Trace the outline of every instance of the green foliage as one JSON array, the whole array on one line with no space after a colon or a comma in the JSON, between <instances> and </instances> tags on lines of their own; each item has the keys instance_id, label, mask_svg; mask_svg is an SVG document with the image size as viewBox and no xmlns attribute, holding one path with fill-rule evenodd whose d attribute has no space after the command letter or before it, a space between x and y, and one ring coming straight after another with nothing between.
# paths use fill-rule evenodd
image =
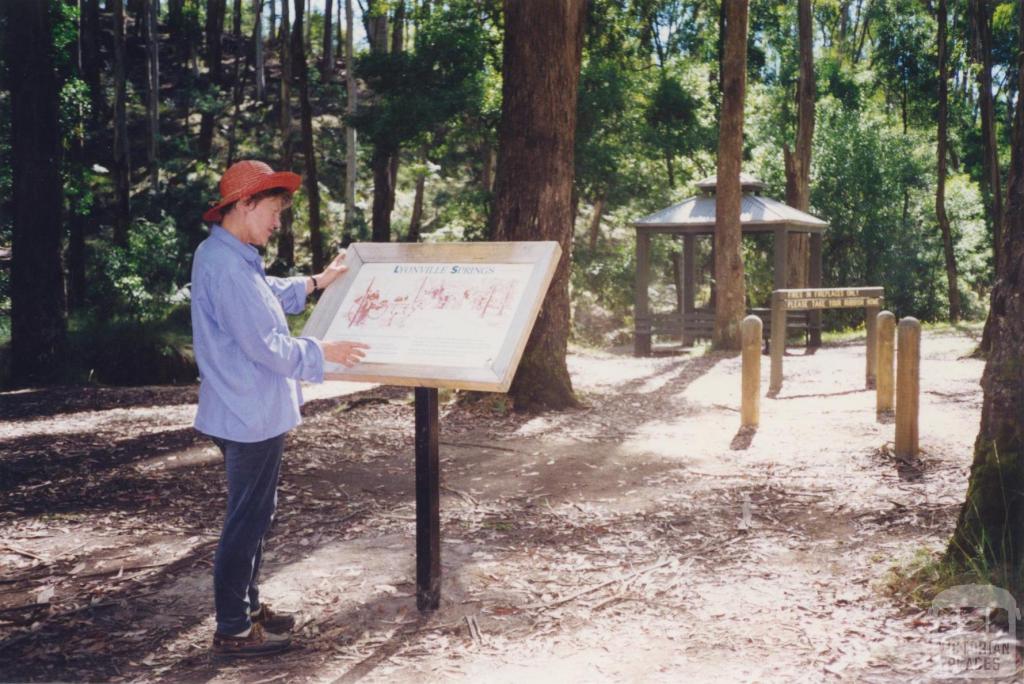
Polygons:
<instances>
[{"instance_id":1,"label":"green foliage","mask_svg":"<svg viewBox=\"0 0 1024 684\"><path fill-rule=\"evenodd\" d=\"M415 51L396 53L368 53L357 61L357 72L373 93L371 100L354 117L353 124L376 144L390 150L398 149L402 144L424 134L437 132L454 118L473 115L479 111L484 86L483 67L486 44L486 35L473 4L466 2L447 3L424 18L417 33Z\"/></svg>"},{"instance_id":2,"label":"green foliage","mask_svg":"<svg viewBox=\"0 0 1024 684\"><path fill-rule=\"evenodd\" d=\"M144 323L163 319L174 305L187 300L187 294L177 285L188 278L183 272L188 260L173 219L165 215L158 221L136 220L130 228L128 245L124 247L93 242L89 253L88 278L90 283L89 306L98 315L117 317Z\"/></svg>"},{"instance_id":3,"label":"green foliage","mask_svg":"<svg viewBox=\"0 0 1024 684\"><path fill-rule=\"evenodd\" d=\"M902 134L892 120L843 108L833 99L819 103L814 152L817 176L812 183L811 205L817 214L829 222L824 251L824 278L827 286L883 285L886 289L887 306L899 316L912 315L927 320L943 316L941 243L933 216L933 163L928 139Z\"/></svg>"}]
</instances>

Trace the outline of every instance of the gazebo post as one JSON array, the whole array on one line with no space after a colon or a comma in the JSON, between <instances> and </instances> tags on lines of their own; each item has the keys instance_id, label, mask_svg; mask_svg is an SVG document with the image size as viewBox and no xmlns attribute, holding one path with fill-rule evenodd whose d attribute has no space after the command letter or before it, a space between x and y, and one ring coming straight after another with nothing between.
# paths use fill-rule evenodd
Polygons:
<instances>
[{"instance_id":1,"label":"gazebo post","mask_svg":"<svg viewBox=\"0 0 1024 684\"><path fill-rule=\"evenodd\" d=\"M785 289L786 285L787 267L787 253L788 231L786 226L775 227L773 234L773 259L774 263L773 282L773 289Z\"/></svg>"},{"instance_id":2,"label":"gazebo post","mask_svg":"<svg viewBox=\"0 0 1024 684\"><path fill-rule=\"evenodd\" d=\"M822 288L822 233L810 233L810 250L809 285L813 288ZM815 309L810 312L810 328L809 347L821 347L821 310Z\"/></svg>"},{"instance_id":3,"label":"gazebo post","mask_svg":"<svg viewBox=\"0 0 1024 684\"><path fill-rule=\"evenodd\" d=\"M788 232L787 226L783 225L774 228L773 235L773 290L785 289L786 285L787 271ZM774 327L771 331L772 346L771 351L774 359L777 352L774 347L776 340L782 340L781 355L785 354L785 344L787 329L787 316L784 310L780 314L775 311L775 307L781 305L781 299L773 296L771 300L772 304L771 316L772 326L776 325L781 321L783 329L781 333L777 333Z\"/></svg>"},{"instance_id":4,"label":"gazebo post","mask_svg":"<svg viewBox=\"0 0 1024 684\"><path fill-rule=\"evenodd\" d=\"M714 311L717 305L716 286L717 282L716 275L716 255L714 230L710 234L710 268L711 282L709 302L709 308Z\"/></svg>"},{"instance_id":5,"label":"gazebo post","mask_svg":"<svg viewBox=\"0 0 1024 684\"><path fill-rule=\"evenodd\" d=\"M695 236L687 233L683 238L683 261L682 265L683 275L683 318L684 324L682 342L684 346L690 345L695 341L695 337L687 335L688 321L691 326L695 309Z\"/></svg>"},{"instance_id":6,"label":"gazebo post","mask_svg":"<svg viewBox=\"0 0 1024 684\"><path fill-rule=\"evenodd\" d=\"M651 352L652 323L649 308L649 295L648 291L650 270L650 236L648 232L638 229L636 236L636 263L637 267L635 289L634 356L648 356Z\"/></svg>"}]
</instances>

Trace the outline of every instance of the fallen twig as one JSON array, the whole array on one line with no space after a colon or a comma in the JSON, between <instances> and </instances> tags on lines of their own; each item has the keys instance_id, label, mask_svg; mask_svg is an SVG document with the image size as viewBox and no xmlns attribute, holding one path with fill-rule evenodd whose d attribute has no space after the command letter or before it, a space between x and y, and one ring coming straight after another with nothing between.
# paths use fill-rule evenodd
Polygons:
<instances>
[{"instance_id":1,"label":"fallen twig","mask_svg":"<svg viewBox=\"0 0 1024 684\"><path fill-rule=\"evenodd\" d=\"M467 493L457 489L447 486L441 485L440 489L456 495L462 498L471 504L475 506L479 505L479 501Z\"/></svg>"},{"instance_id":2,"label":"fallen twig","mask_svg":"<svg viewBox=\"0 0 1024 684\"><path fill-rule=\"evenodd\" d=\"M50 562L45 558L28 551L7 544L1 545L0 549L4 549L16 554L44 562Z\"/></svg>"},{"instance_id":3,"label":"fallen twig","mask_svg":"<svg viewBox=\"0 0 1024 684\"><path fill-rule=\"evenodd\" d=\"M523 608L526 610L548 610L560 606L597 591L608 586L618 583L626 584L634 580L641 575L668 565L672 563L675 559L668 559L644 569L636 572L627 577L617 578L594 586L553 602L527 605Z\"/></svg>"}]
</instances>

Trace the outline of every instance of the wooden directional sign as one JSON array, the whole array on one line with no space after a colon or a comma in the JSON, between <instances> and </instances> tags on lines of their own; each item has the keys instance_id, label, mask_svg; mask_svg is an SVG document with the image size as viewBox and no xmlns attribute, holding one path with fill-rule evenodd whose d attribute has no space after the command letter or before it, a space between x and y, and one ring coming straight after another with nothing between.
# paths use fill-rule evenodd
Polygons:
<instances>
[{"instance_id":1,"label":"wooden directional sign","mask_svg":"<svg viewBox=\"0 0 1024 684\"><path fill-rule=\"evenodd\" d=\"M348 340L368 343L370 348L364 361L352 369L328 364L326 378L422 387L449 388L507 392L562 251L557 242L489 242L425 244L359 243L348 248L346 259L349 271L325 292L302 332L325 340Z\"/></svg>"},{"instance_id":2,"label":"wooden directional sign","mask_svg":"<svg viewBox=\"0 0 1024 684\"><path fill-rule=\"evenodd\" d=\"M823 288L801 289L786 289L776 290L781 294L781 298L786 310L804 310L838 308L848 308L881 307L883 299L883 287L865 287L863 288Z\"/></svg>"},{"instance_id":3,"label":"wooden directional sign","mask_svg":"<svg viewBox=\"0 0 1024 684\"><path fill-rule=\"evenodd\" d=\"M874 388L876 377L876 342L874 330L875 320L884 300L884 287L861 287L857 288L833 288L779 289L773 291L771 305L771 337L770 344L771 358L769 396L776 396L781 389L783 381L783 359L785 352L786 330L786 312L792 310L811 310L831 308L864 308L866 315L866 329L867 337L865 367L865 383L867 388Z\"/></svg>"}]
</instances>

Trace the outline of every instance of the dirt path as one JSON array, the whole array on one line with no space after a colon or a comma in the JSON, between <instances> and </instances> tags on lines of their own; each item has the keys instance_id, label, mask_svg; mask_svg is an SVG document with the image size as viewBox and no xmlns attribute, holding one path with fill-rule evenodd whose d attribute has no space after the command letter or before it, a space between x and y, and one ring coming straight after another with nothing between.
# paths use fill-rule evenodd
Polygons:
<instances>
[{"instance_id":1,"label":"dirt path","mask_svg":"<svg viewBox=\"0 0 1024 684\"><path fill-rule=\"evenodd\" d=\"M206 653L212 629L209 565L220 519L222 479L218 456L190 430L195 388L77 389L0 395L0 493L0 680L303 681L711 681L928 681L940 658L919 615L879 591L889 567L923 549L941 549L963 498L980 409L980 361L967 358L976 341L950 332L925 334L922 370L921 458L904 464L890 456L893 425L875 420L873 392L863 391L863 340L786 357L786 384L779 397L762 402L762 426L754 435L738 432L739 359L716 354L646 358L578 351L569 360L576 387L587 404L584 409L535 417L501 414L490 404L442 407L443 605L429 619L417 616L413 594L412 405L409 391L381 387L310 401L304 425L290 436L277 522L267 558L263 592L281 609L302 609L300 647L267 663L218 662Z\"/></svg>"}]
</instances>

